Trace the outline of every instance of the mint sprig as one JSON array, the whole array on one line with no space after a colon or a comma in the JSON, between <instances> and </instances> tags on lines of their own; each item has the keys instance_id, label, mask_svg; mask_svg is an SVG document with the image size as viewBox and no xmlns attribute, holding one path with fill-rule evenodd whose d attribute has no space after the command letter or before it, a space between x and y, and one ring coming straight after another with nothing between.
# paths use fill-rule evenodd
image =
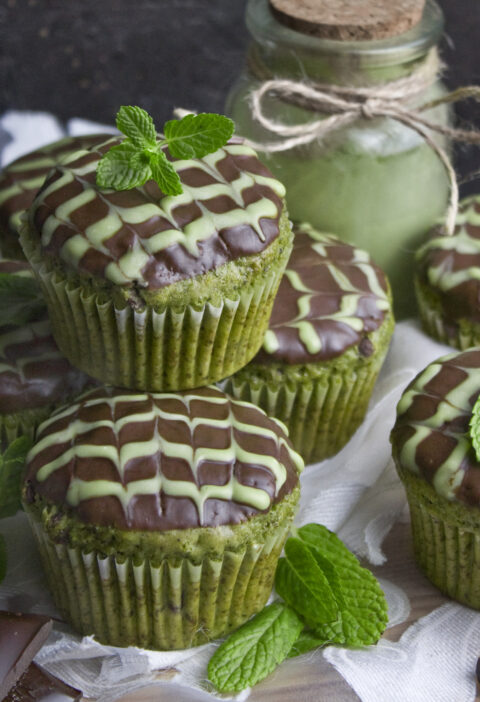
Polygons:
<instances>
[{"instance_id":1,"label":"mint sprig","mask_svg":"<svg viewBox=\"0 0 480 702\"><path fill-rule=\"evenodd\" d=\"M15 515L22 508L21 501L21 487L26 456L32 445L31 439L26 436L21 436L12 442L0 457L0 519Z\"/></svg>"},{"instance_id":2,"label":"mint sprig","mask_svg":"<svg viewBox=\"0 0 480 702\"><path fill-rule=\"evenodd\" d=\"M180 120L171 120L165 123L164 128L165 139L172 156L180 159L201 158L223 146L233 134L234 124L230 119L222 115L207 113L201 113L197 115L188 114Z\"/></svg>"},{"instance_id":3,"label":"mint sprig","mask_svg":"<svg viewBox=\"0 0 480 702\"><path fill-rule=\"evenodd\" d=\"M477 461L480 462L480 395L476 401L472 410L472 415L469 424L469 432L473 447L475 451Z\"/></svg>"},{"instance_id":4,"label":"mint sprig","mask_svg":"<svg viewBox=\"0 0 480 702\"><path fill-rule=\"evenodd\" d=\"M334 594L339 608L339 619L334 623L326 621L318 624L311 617L306 620L308 627L314 630L316 636L326 642L355 647L376 643L385 629L388 620L385 596L375 576L367 569L362 567L357 559L345 546L335 534L322 525L311 524L298 529L297 535L310 550L320 567L324 567L325 562L329 564L329 570L323 568Z\"/></svg>"},{"instance_id":5,"label":"mint sprig","mask_svg":"<svg viewBox=\"0 0 480 702\"><path fill-rule=\"evenodd\" d=\"M387 606L383 592L373 574L361 566L358 560L335 535L322 525L310 524L295 531L295 536L288 539L285 545L285 557L279 559L275 579L276 592L288 603L277 602L266 608L241 627L222 644L211 659L208 669L209 680L222 692L238 691L255 684L287 657L293 657L327 644L337 644L353 647L376 643L387 625Z\"/></svg>"},{"instance_id":6,"label":"mint sprig","mask_svg":"<svg viewBox=\"0 0 480 702\"><path fill-rule=\"evenodd\" d=\"M45 303L37 282L33 277L21 276L14 273L0 273L0 327L10 325L20 326L28 322L39 318L45 311Z\"/></svg>"},{"instance_id":7,"label":"mint sprig","mask_svg":"<svg viewBox=\"0 0 480 702\"><path fill-rule=\"evenodd\" d=\"M275 579L275 586L278 594L303 617L319 624L337 621L339 614L339 608L326 575L310 550L303 542L296 538L289 538L285 545L285 558L279 559Z\"/></svg>"},{"instance_id":8,"label":"mint sprig","mask_svg":"<svg viewBox=\"0 0 480 702\"><path fill-rule=\"evenodd\" d=\"M211 658L208 667L208 677L217 689L226 692L236 692L255 684L274 670L277 665L285 659L303 627L302 622L292 609L277 601L266 607L224 641Z\"/></svg>"},{"instance_id":9,"label":"mint sprig","mask_svg":"<svg viewBox=\"0 0 480 702\"><path fill-rule=\"evenodd\" d=\"M98 165L96 175L97 185L102 188L111 188L117 190L126 190L141 186L150 179L154 179L165 195L177 195L183 192L180 179L174 167L167 157L163 147L167 146L171 156L178 159L201 158L223 146L233 134L234 128L233 121L222 115L206 113L187 115L180 120L169 120L164 126L164 139L158 139L157 132L152 118L146 111L137 106L122 106L117 114L116 121L117 128L127 137L122 143L113 147L103 156Z\"/></svg>"}]
</instances>

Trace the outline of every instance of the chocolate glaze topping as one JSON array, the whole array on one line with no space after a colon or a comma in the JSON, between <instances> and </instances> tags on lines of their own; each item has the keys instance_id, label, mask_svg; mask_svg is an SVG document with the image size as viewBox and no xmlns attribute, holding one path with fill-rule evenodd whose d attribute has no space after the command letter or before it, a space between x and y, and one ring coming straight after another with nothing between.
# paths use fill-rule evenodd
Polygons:
<instances>
[{"instance_id":1,"label":"chocolate glaze topping","mask_svg":"<svg viewBox=\"0 0 480 702\"><path fill-rule=\"evenodd\" d=\"M135 393L119 389L103 388L87 393L77 404L59 411L39 427L36 443L27 459L27 499L33 500L36 494L55 504L62 505L86 523L125 529L162 530L239 523L256 514L266 512L296 486L303 463L299 455L292 449L283 425L249 403L233 400L216 388L208 387L174 394Z\"/></svg>"},{"instance_id":2,"label":"chocolate glaze topping","mask_svg":"<svg viewBox=\"0 0 480 702\"><path fill-rule=\"evenodd\" d=\"M432 231L431 237L417 253L417 270L420 281L431 287L441 302L445 321L454 324L461 319L466 319L480 323L480 196L473 196L463 200L460 204L455 230L453 236L444 235L438 228Z\"/></svg>"},{"instance_id":3,"label":"chocolate glaze topping","mask_svg":"<svg viewBox=\"0 0 480 702\"><path fill-rule=\"evenodd\" d=\"M283 206L284 188L258 160L254 151L236 140L202 159L171 160L181 179L184 191L180 196L165 196L152 179L140 188L120 192L98 189L95 183L95 172L101 156L120 140L112 138L104 144L83 152L77 159L56 168L49 176L34 202L31 211L31 227L40 239L42 252L47 257L61 262L67 270L105 279L119 286L137 285L154 289L213 270L229 261L263 251L279 235L279 221Z\"/></svg>"},{"instance_id":4,"label":"chocolate glaze topping","mask_svg":"<svg viewBox=\"0 0 480 702\"><path fill-rule=\"evenodd\" d=\"M295 237L293 249L274 304L273 311L263 347L252 363L282 362L292 364L332 359L342 354L349 348L358 345L360 354L369 356L374 350L366 335L380 326L390 308L387 291L388 287L385 275L371 260L367 253L341 241L331 235L320 233L307 224L294 226Z\"/></svg>"},{"instance_id":5,"label":"chocolate glaze topping","mask_svg":"<svg viewBox=\"0 0 480 702\"><path fill-rule=\"evenodd\" d=\"M12 259L0 258L0 274L20 274L28 277L33 278L33 272L29 264L25 261L14 260Z\"/></svg>"},{"instance_id":6,"label":"chocolate glaze topping","mask_svg":"<svg viewBox=\"0 0 480 702\"><path fill-rule=\"evenodd\" d=\"M92 380L82 372L72 366L60 353L53 338L45 307L40 304L34 312L35 318L21 326L0 326L0 414L7 414L62 403L71 397L81 392ZM0 258L0 274L10 274L16 277L33 279L33 271L27 262ZM37 295L41 296L40 288Z\"/></svg>"},{"instance_id":7,"label":"chocolate glaze topping","mask_svg":"<svg viewBox=\"0 0 480 702\"><path fill-rule=\"evenodd\" d=\"M480 392L480 349L473 348L467 351L454 353L439 359L430 365L415 378L406 390L397 408L397 421L390 435L396 459L401 467L422 477L433 486L438 493L444 497L480 507L480 468L469 435L469 423L473 407Z\"/></svg>"},{"instance_id":8,"label":"chocolate glaze topping","mask_svg":"<svg viewBox=\"0 0 480 702\"><path fill-rule=\"evenodd\" d=\"M18 233L21 222L21 215L30 207L37 192L51 168L70 154L74 154L77 150L88 148L104 141L109 137L105 134L74 137L68 137L29 153L14 161L6 167L0 175L0 231L13 237L18 241Z\"/></svg>"},{"instance_id":9,"label":"chocolate glaze topping","mask_svg":"<svg viewBox=\"0 0 480 702\"><path fill-rule=\"evenodd\" d=\"M58 404L79 393L92 381L87 375L72 366L60 353L51 334L50 322L46 319L26 324L20 327L0 328L0 413L11 413L29 409L44 407L53 403Z\"/></svg>"}]
</instances>

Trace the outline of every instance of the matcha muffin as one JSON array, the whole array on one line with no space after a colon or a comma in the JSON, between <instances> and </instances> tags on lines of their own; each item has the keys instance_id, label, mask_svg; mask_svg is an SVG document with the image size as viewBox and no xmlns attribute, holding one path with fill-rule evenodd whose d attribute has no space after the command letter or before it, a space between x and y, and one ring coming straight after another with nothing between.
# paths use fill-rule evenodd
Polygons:
<instances>
[{"instance_id":1,"label":"matcha muffin","mask_svg":"<svg viewBox=\"0 0 480 702\"><path fill-rule=\"evenodd\" d=\"M52 167L72 155L79 149L83 149L105 141L109 136L105 134L99 134L65 138L47 145L23 156L10 163L0 174L0 251L2 255L17 258L23 258L23 253L19 241L19 233L23 215L32 203L47 174Z\"/></svg>"},{"instance_id":2,"label":"matcha muffin","mask_svg":"<svg viewBox=\"0 0 480 702\"><path fill-rule=\"evenodd\" d=\"M480 348L450 354L432 363L413 380L404 393L397 408L397 419L391 435L393 454L398 471L405 487L410 508L415 558L425 574L440 590L454 599L480 610L480 467L469 433L472 409L480 393Z\"/></svg>"},{"instance_id":3,"label":"matcha muffin","mask_svg":"<svg viewBox=\"0 0 480 702\"><path fill-rule=\"evenodd\" d=\"M350 438L363 420L375 381L387 351L394 324L388 281L382 271L374 265L367 253L339 240L332 235L321 233L305 223L294 227L294 247L278 292L269 326L262 348L253 361L227 380L226 391L239 398L253 402L286 424L293 445L307 463L319 461L338 452Z\"/></svg>"},{"instance_id":4,"label":"matcha muffin","mask_svg":"<svg viewBox=\"0 0 480 702\"><path fill-rule=\"evenodd\" d=\"M126 192L97 188L95 174L100 157L120 140L114 139L80 154L76 159L53 170L31 206L29 226L22 231L23 248L43 287L57 344L73 364L104 382L137 389L172 390L203 386L227 376L249 361L261 346L276 291L291 249L292 235L283 200L284 188L257 159L254 151L235 139L202 159L171 160L185 190L181 195L165 196L153 180Z\"/></svg>"},{"instance_id":5,"label":"matcha muffin","mask_svg":"<svg viewBox=\"0 0 480 702\"><path fill-rule=\"evenodd\" d=\"M435 339L460 349L480 345L480 196L472 196L461 201L453 236L448 236L439 226L434 230L430 238L419 250L416 255L417 272L416 277L416 290L418 304L424 330Z\"/></svg>"},{"instance_id":6,"label":"matcha muffin","mask_svg":"<svg viewBox=\"0 0 480 702\"><path fill-rule=\"evenodd\" d=\"M49 582L59 609L80 633L93 634L100 642L122 646L132 645L157 649L174 649L196 645L234 629L263 607L271 591L276 563L294 515L299 495L298 475L304 463L291 447L284 427L252 405L233 400L213 387L173 394L129 392L119 389L97 389L86 394L74 405L61 409L39 427L36 443L27 459L24 505L36 536Z\"/></svg>"},{"instance_id":7,"label":"matcha muffin","mask_svg":"<svg viewBox=\"0 0 480 702\"><path fill-rule=\"evenodd\" d=\"M16 291L20 280L26 293L8 318L23 315L27 321L19 324L0 324L0 447L3 448L20 435L33 436L36 428L54 409L79 393L92 381L82 372L72 367L59 351L52 336L45 306L41 298L41 292L26 261L0 259L0 322L10 310L5 309L16 302L10 295ZM16 278L13 285L7 281ZM35 290L38 297L34 298Z\"/></svg>"}]
</instances>

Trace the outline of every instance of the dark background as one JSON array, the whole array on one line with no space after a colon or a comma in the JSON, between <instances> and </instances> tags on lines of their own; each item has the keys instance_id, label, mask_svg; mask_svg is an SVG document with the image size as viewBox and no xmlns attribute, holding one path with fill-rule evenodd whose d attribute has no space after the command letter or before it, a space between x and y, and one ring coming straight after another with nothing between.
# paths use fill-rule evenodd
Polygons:
<instances>
[{"instance_id":1,"label":"dark background","mask_svg":"<svg viewBox=\"0 0 480 702\"><path fill-rule=\"evenodd\" d=\"M248 37L243 18L246 0L78 0L0 0L0 115L9 108L51 111L61 118L80 117L111 123L120 104L139 104L150 112L158 124L171 117L172 107L179 106L200 111L222 111L226 94L242 67ZM442 55L449 67L445 77L450 87L480 82L480 0L439 0L446 17L446 32L442 45ZM460 147L457 162L461 175L480 167L479 149ZM471 100L456 107L460 123L480 124L480 108Z\"/></svg>"}]
</instances>

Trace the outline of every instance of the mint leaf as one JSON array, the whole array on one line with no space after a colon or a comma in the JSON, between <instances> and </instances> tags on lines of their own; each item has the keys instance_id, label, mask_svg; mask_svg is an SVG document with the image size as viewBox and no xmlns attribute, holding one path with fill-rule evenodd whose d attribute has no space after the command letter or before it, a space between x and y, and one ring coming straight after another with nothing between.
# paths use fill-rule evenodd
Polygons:
<instances>
[{"instance_id":1,"label":"mint leaf","mask_svg":"<svg viewBox=\"0 0 480 702\"><path fill-rule=\"evenodd\" d=\"M26 277L13 273L0 273L0 326L12 325L19 326L36 319L42 316L45 312L45 304L38 284L33 277Z\"/></svg>"},{"instance_id":2,"label":"mint leaf","mask_svg":"<svg viewBox=\"0 0 480 702\"><path fill-rule=\"evenodd\" d=\"M323 569L326 561L331 565L324 571L340 609L340 616L336 622L315 623L310 616L307 622L320 640L357 647L376 643L385 629L388 621L386 600L383 592L374 575L367 569L362 567L356 557L352 554L335 534L322 525L310 524L298 529L297 536L309 548L319 566Z\"/></svg>"},{"instance_id":3,"label":"mint leaf","mask_svg":"<svg viewBox=\"0 0 480 702\"><path fill-rule=\"evenodd\" d=\"M171 155L178 159L200 158L215 151L224 145L232 135L234 131L234 124L232 120L222 115L206 113L195 114L188 114L180 120L171 120L165 123L164 128L165 137Z\"/></svg>"},{"instance_id":4,"label":"mint leaf","mask_svg":"<svg viewBox=\"0 0 480 702\"><path fill-rule=\"evenodd\" d=\"M288 655L288 659L308 652L316 648L327 645L329 642L324 640L323 638L319 638L315 633L306 629L301 632L299 636L293 645Z\"/></svg>"},{"instance_id":5,"label":"mint leaf","mask_svg":"<svg viewBox=\"0 0 480 702\"><path fill-rule=\"evenodd\" d=\"M480 461L480 395L476 401L473 407L472 411L472 415L469 423L470 437L471 438L473 447L475 451L477 461Z\"/></svg>"},{"instance_id":6,"label":"mint leaf","mask_svg":"<svg viewBox=\"0 0 480 702\"><path fill-rule=\"evenodd\" d=\"M153 178L157 183L160 189L167 195L177 195L182 193L183 191L180 179L177 173L170 162L167 159L163 151L158 153L149 155L151 171Z\"/></svg>"},{"instance_id":7,"label":"mint leaf","mask_svg":"<svg viewBox=\"0 0 480 702\"><path fill-rule=\"evenodd\" d=\"M139 151L136 146L127 141L125 141L120 144L112 147L102 158L98 163L96 179L99 186L103 188L111 188L115 190L125 190L141 186L152 177L152 173L148 158L143 151Z\"/></svg>"},{"instance_id":8,"label":"mint leaf","mask_svg":"<svg viewBox=\"0 0 480 702\"><path fill-rule=\"evenodd\" d=\"M32 445L31 439L25 436L18 438L10 444L4 453L0 457L0 519L12 516L18 512L22 507L21 502L21 487L26 456Z\"/></svg>"},{"instance_id":9,"label":"mint leaf","mask_svg":"<svg viewBox=\"0 0 480 702\"><path fill-rule=\"evenodd\" d=\"M0 533L0 584L4 578L6 574L7 562L7 558L6 545L3 537Z\"/></svg>"},{"instance_id":10,"label":"mint leaf","mask_svg":"<svg viewBox=\"0 0 480 702\"><path fill-rule=\"evenodd\" d=\"M208 665L208 678L220 692L236 692L256 684L274 670L276 666L286 658L301 630L303 625L293 610L278 601L266 607L224 641L211 658Z\"/></svg>"},{"instance_id":11,"label":"mint leaf","mask_svg":"<svg viewBox=\"0 0 480 702\"><path fill-rule=\"evenodd\" d=\"M152 118L146 111L137 106L121 106L116 117L116 125L119 131L126 135L135 146L140 148L155 147L157 142L157 136L155 126Z\"/></svg>"},{"instance_id":12,"label":"mint leaf","mask_svg":"<svg viewBox=\"0 0 480 702\"><path fill-rule=\"evenodd\" d=\"M288 538L285 547L285 558L279 558L275 578L275 587L277 592L297 613L301 615L310 626L330 622L334 622L338 619L339 611L338 605L326 576L308 546L296 538Z\"/></svg>"},{"instance_id":13,"label":"mint leaf","mask_svg":"<svg viewBox=\"0 0 480 702\"><path fill-rule=\"evenodd\" d=\"M165 139L158 141L154 122L145 110L137 106L122 106L117 114L116 122L118 129L128 137L120 144L115 146L104 154L98 164L96 174L96 182L99 187L125 190L140 186L150 179L155 180L165 195L177 195L183 192L180 178L162 150L166 144L172 156L179 159L201 158L223 146L233 134L234 124L232 120L221 115L204 113L197 115L190 114L179 120L171 120L165 124Z\"/></svg>"}]
</instances>

